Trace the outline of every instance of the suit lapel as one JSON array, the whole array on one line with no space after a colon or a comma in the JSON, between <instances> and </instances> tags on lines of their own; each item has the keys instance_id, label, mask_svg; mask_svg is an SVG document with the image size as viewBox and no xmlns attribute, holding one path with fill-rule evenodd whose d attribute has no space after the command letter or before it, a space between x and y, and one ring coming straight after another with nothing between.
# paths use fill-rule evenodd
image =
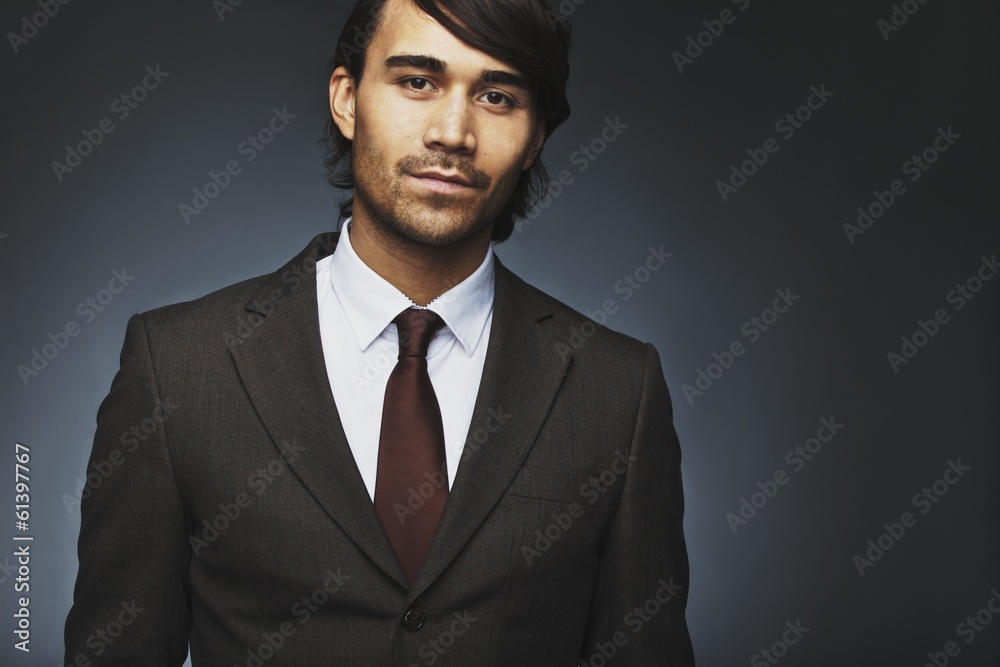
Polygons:
<instances>
[{"instance_id":1,"label":"suit lapel","mask_svg":"<svg viewBox=\"0 0 1000 667\"><path fill-rule=\"evenodd\" d=\"M241 342L230 345L241 379L262 421L291 468L319 503L353 541L384 571L406 588L408 583L385 537L345 435L329 382L319 329L314 262L333 251L340 233L319 235L301 254L268 278L246 305L246 310L264 317ZM302 445L306 450L297 453L280 444L288 442ZM273 299L275 289L284 293L279 302Z\"/></svg>"},{"instance_id":2,"label":"suit lapel","mask_svg":"<svg viewBox=\"0 0 1000 667\"><path fill-rule=\"evenodd\" d=\"M442 516L423 565L408 594L407 604L426 590L454 559L479 527L517 473L535 440L565 375L571 356L559 354L556 339L538 323L552 313L528 286L504 266L495 255L495 290L493 316L485 363L464 452Z\"/></svg>"},{"instance_id":3,"label":"suit lapel","mask_svg":"<svg viewBox=\"0 0 1000 667\"><path fill-rule=\"evenodd\" d=\"M318 235L302 253L268 277L244 308L263 317L243 338L229 344L242 382L266 428L293 471L328 514L372 561L405 588L409 586L384 534L346 438L329 382L319 330L314 262L333 252L340 233ZM483 373L475 404L465 451L441 519L422 568L408 594L408 603L418 596L445 570L473 535L517 473L536 438L565 375L571 356L558 353L556 339L538 324L552 313L533 291L494 256L495 286L493 317ZM305 449L297 453L280 443L296 443ZM280 300L273 300L277 289L283 294Z\"/></svg>"}]
</instances>

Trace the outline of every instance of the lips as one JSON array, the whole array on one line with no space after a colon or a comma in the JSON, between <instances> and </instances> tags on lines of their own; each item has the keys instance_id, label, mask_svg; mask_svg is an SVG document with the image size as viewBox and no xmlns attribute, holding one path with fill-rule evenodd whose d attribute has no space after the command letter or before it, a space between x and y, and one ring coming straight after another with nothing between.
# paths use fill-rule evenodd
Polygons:
<instances>
[{"instance_id":1,"label":"lips","mask_svg":"<svg viewBox=\"0 0 1000 667\"><path fill-rule=\"evenodd\" d=\"M440 172L429 171L413 174L412 175L418 178L431 179L452 183L469 187L471 184L468 180L459 173L447 174Z\"/></svg>"},{"instance_id":2,"label":"lips","mask_svg":"<svg viewBox=\"0 0 1000 667\"><path fill-rule=\"evenodd\" d=\"M410 174L410 176L423 190L432 192L438 194L466 194L474 192L474 188L468 180L458 174L446 174L439 172L423 172L416 174Z\"/></svg>"}]
</instances>

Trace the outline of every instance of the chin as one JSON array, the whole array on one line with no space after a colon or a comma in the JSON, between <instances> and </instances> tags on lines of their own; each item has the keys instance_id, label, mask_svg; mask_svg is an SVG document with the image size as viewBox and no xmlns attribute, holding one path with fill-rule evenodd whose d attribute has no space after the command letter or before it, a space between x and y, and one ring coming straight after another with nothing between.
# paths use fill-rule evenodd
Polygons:
<instances>
[{"instance_id":1,"label":"chin","mask_svg":"<svg viewBox=\"0 0 1000 667\"><path fill-rule=\"evenodd\" d=\"M443 222L418 223L411 226L407 225L397 231L411 241L425 245L442 247L455 244L475 237L482 230L482 225L474 226L465 221L451 224Z\"/></svg>"},{"instance_id":2,"label":"chin","mask_svg":"<svg viewBox=\"0 0 1000 667\"><path fill-rule=\"evenodd\" d=\"M415 243L439 247L451 245L473 238L481 234L484 228L492 227L494 217L485 217L480 214L458 212L448 215L441 215L440 210L426 215L411 215L403 212L388 219L385 226L393 233Z\"/></svg>"}]
</instances>

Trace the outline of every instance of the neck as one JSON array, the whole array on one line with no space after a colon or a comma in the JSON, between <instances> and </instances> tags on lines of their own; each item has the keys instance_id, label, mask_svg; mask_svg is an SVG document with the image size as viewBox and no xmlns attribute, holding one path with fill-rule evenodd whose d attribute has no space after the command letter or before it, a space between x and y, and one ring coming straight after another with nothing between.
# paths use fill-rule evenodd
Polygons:
<instances>
[{"instance_id":1,"label":"neck","mask_svg":"<svg viewBox=\"0 0 1000 667\"><path fill-rule=\"evenodd\" d=\"M489 248L491 227L487 227L479 234L463 241L445 246L433 246L417 243L388 234L370 221L356 209L350 227L350 242L357 256L376 273L399 290L417 305L426 306L434 299L464 280L480 266Z\"/></svg>"}]
</instances>

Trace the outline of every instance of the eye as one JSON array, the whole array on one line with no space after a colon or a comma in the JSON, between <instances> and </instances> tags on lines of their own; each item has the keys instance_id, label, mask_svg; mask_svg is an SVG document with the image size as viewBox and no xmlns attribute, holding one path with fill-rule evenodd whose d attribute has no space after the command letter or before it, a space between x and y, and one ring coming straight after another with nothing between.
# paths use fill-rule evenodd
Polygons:
<instances>
[{"instance_id":1,"label":"eye","mask_svg":"<svg viewBox=\"0 0 1000 667\"><path fill-rule=\"evenodd\" d=\"M412 77L404 80L402 83L410 89L421 91L428 89L430 83L427 79L419 77Z\"/></svg>"},{"instance_id":2,"label":"eye","mask_svg":"<svg viewBox=\"0 0 1000 667\"><path fill-rule=\"evenodd\" d=\"M491 106L510 107L516 106L516 102L509 96L496 91L490 91L483 96Z\"/></svg>"}]
</instances>

